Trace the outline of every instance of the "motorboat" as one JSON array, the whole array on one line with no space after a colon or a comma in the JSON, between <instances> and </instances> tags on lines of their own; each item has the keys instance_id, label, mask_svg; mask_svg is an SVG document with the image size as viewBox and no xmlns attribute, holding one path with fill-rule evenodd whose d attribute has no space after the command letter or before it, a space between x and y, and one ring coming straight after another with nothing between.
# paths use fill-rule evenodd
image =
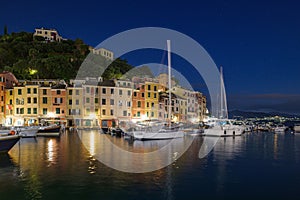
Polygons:
<instances>
[{"instance_id":1,"label":"motorboat","mask_svg":"<svg viewBox=\"0 0 300 200\"><path fill-rule=\"evenodd\" d=\"M37 134L37 136L54 137L59 137L61 133L61 126L56 124L52 124L54 125L45 126L41 126L38 131Z\"/></svg>"}]
</instances>

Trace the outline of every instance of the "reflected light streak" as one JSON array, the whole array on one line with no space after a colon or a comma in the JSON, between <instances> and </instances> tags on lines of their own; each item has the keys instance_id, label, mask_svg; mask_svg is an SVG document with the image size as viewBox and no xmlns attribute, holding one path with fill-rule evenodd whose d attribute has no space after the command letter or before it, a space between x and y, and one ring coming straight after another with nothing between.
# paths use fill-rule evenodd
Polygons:
<instances>
[{"instance_id":1,"label":"reflected light streak","mask_svg":"<svg viewBox=\"0 0 300 200\"><path fill-rule=\"evenodd\" d=\"M53 154L54 156L53 149L53 141L51 138L48 142L47 146L48 148L48 161L53 162Z\"/></svg>"}]
</instances>

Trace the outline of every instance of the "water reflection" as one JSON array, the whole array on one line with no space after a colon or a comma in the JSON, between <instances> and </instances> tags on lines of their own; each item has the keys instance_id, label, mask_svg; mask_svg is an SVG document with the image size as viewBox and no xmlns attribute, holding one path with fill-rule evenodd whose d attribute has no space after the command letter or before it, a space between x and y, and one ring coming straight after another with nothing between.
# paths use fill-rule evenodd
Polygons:
<instances>
[{"instance_id":1,"label":"water reflection","mask_svg":"<svg viewBox=\"0 0 300 200\"><path fill-rule=\"evenodd\" d=\"M193 141L193 137L187 137L168 140L137 141L130 143L126 140L101 134L96 131L92 132L82 132L78 133L80 138L87 150L90 150L90 154L103 163L115 169L127 172L137 173L148 172L159 169L168 165L167 163L171 164L172 162L177 160L188 148Z\"/></svg>"},{"instance_id":2,"label":"water reflection","mask_svg":"<svg viewBox=\"0 0 300 200\"><path fill-rule=\"evenodd\" d=\"M300 135L277 135L266 133L253 133L233 138L220 138L210 154L202 159L198 158L199 150L205 138L200 137L195 139L186 153L181 158L177 153L183 144L190 142L191 138L182 138L171 143L167 140L155 141L130 141L94 132L83 132L78 135L70 133L63 134L59 139L53 138L21 139L20 144L15 146L8 154L0 155L0 199L70 199L74 200L82 199L199 199L199 195L205 199L221 198L226 199L232 199L233 195L238 199L242 199L247 192L251 192L253 199L265 192L271 198L282 197L283 195L300 194L295 185L299 185ZM150 161L160 162L163 157L148 158L151 152L164 148L168 150L167 159L175 161L173 164L159 170L148 173L133 174L121 172L110 168L100 162L91 154L114 155L109 159L119 161L119 165L124 165L122 155L115 154L114 150L106 147L104 138L112 142L119 148L134 153L138 152L145 155L139 162L132 160L140 167L146 167ZM88 145L83 146L79 137L85 140ZM216 141L212 140L212 144Z\"/></svg>"}]
</instances>

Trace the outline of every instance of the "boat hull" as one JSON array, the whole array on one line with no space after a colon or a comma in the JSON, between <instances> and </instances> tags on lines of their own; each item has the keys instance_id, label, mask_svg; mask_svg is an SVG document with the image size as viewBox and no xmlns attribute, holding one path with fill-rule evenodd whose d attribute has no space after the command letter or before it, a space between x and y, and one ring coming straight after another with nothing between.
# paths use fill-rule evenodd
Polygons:
<instances>
[{"instance_id":1,"label":"boat hull","mask_svg":"<svg viewBox=\"0 0 300 200\"><path fill-rule=\"evenodd\" d=\"M137 131L135 132L133 132L133 137L138 140L164 140L178 138L182 138L184 136L184 132L180 131L176 131L172 132L171 131L161 132L150 133Z\"/></svg>"},{"instance_id":2,"label":"boat hull","mask_svg":"<svg viewBox=\"0 0 300 200\"><path fill-rule=\"evenodd\" d=\"M4 136L0 137L0 152L7 152L19 141L20 137L21 136L15 135L11 135L9 136Z\"/></svg>"},{"instance_id":3,"label":"boat hull","mask_svg":"<svg viewBox=\"0 0 300 200\"><path fill-rule=\"evenodd\" d=\"M205 129L204 134L204 136L217 137L228 137L241 136L243 132L243 130L241 129L227 129L215 128L211 128L209 129Z\"/></svg>"},{"instance_id":4,"label":"boat hull","mask_svg":"<svg viewBox=\"0 0 300 200\"><path fill-rule=\"evenodd\" d=\"M295 132L300 133L300 126L295 126L294 129Z\"/></svg>"},{"instance_id":5,"label":"boat hull","mask_svg":"<svg viewBox=\"0 0 300 200\"><path fill-rule=\"evenodd\" d=\"M56 127L46 127L42 129L39 129L37 133L37 136L52 137L59 137L61 133L60 130L60 126Z\"/></svg>"}]
</instances>

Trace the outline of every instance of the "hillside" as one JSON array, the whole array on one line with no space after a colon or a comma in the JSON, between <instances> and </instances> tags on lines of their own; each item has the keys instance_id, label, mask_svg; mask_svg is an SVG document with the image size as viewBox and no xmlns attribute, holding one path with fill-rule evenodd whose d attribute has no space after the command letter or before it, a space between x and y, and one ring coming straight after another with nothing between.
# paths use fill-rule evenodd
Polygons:
<instances>
[{"instance_id":1,"label":"hillside","mask_svg":"<svg viewBox=\"0 0 300 200\"><path fill-rule=\"evenodd\" d=\"M29 80L34 78L47 79L63 79L68 80L76 77L77 72L87 55L90 53L89 48L81 39L71 40L67 40L60 42L47 42L41 37L33 37L33 33L23 32L15 33L0 35L0 71L10 71L15 75L17 79L25 79ZM118 78L133 68L125 59L116 59L106 70L102 75L104 79Z\"/></svg>"}]
</instances>

